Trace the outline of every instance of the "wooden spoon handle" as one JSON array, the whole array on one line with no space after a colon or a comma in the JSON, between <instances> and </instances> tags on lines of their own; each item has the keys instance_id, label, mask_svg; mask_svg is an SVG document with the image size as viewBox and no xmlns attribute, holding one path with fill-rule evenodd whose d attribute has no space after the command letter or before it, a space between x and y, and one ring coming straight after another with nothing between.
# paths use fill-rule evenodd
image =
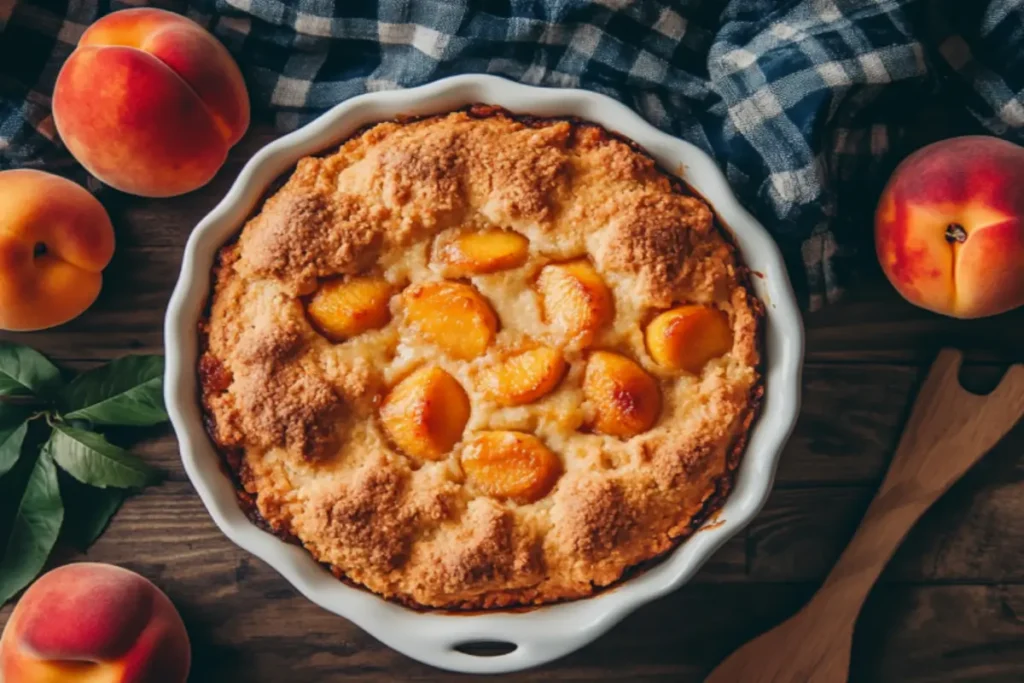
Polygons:
<instances>
[{"instance_id":1,"label":"wooden spoon handle","mask_svg":"<svg viewBox=\"0 0 1024 683\"><path fill-rule=\"evenodd\" d=\"M995 390L986 396L970 394L961 388L957 377L961 359L959 351L943 350L926 379L886 476L855 534L812 602L820 607L827 604L831 619L840 620L840 612L851 620L855 619L867 594L909 531L929 507L940 497L1014 426L1024 412L1024 367L1017 365L1011 367Z\"/></svg>"},{"instance_id":2,"label":"wooden spoon handle","mask_svg":"<svg viewBox=\"0 0 1024 683\"><path fill-rule=\"evenodd\" d=\"M811 603L818 605L827 605L835 624L855 619L870 590L891 558L910 530L923 514L942 493L937 491L925 491L909 493L901 486L887 486L883 485L871 503L858 529Z\"/></svg>"}]
</instances>

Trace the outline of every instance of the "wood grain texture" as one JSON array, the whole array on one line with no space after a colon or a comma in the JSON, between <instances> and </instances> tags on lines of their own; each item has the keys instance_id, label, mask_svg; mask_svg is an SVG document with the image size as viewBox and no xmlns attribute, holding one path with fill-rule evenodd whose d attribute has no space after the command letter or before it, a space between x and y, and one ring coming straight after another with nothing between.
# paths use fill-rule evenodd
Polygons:
<instances>
[{"instance_id":1,"label":"wood grain texture","mask_svg":"<svg viewBox=\"0 0 1024 683\"><path fill-rule=\"evenodd\" d=\"M847 542L886 470L912 399L938 347L952 345L966 349L965 387L990 390L1001 373L1000 363L1024 360L1024 310L982 321L953 321L918 310L903 302L869 265L847 302L806 318L809 361L804 374L804 401L798 426L784 453L775 488L764 511L742 535L730 542L680 591L638 611L595 644L551 666L502 679L513 681L699 681L734 648L791 615L814 592ZM268 567L232 545L216 529L183 473L174 439L164 428L147 432L137 452L169 473L169 481L129 501L100 542L85 556L60 555L59 560L84 559L117 563L148 575L169 593L184 614L195 648L194 683L332 683L344 681L463 681L471 678L435 671L388 650L350 624L310 604ZM1024 680L1024 444L1024 428L1018 427L926 514L898 552L867 602L855 632L852 680L868 683L1004 682ZM233 151L225 168L207 188L172 200L149 200L107 191L100 196L114 218L119 247L100 299L86 315L56 330L0 337L31 344L77 370L125 353L162 351L162 316L180 265L181 251L191 229L221 197L245 161L275 134L257 128ZM0 610L0 625L6 622L11 606Z\"/></svg>"},{"instance_id":2,"label":"wood grain texture","mask_svg":"<svg viewBox=\"0 0 1024 683\"><path fill-rule=\"evenodd\" d=\"M870 591L900 544L925 511L1006 435L1024 415L1024 365L1013 364L995 388L985 396L964 391L958 379L963 356L959 351L943 348L932 365L918 393L885 476L853 536L813 598L796 615L740 647L712 672L706 683L844 683L848 681L855 624Z\"/></svg>"}]
</instances>

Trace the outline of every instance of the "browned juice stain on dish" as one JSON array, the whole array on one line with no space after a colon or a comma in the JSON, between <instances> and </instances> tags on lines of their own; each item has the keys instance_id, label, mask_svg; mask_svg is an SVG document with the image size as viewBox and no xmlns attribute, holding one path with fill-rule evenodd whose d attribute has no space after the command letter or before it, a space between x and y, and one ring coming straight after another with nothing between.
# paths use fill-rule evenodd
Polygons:
<instances>
[{"instance_id":1,"label":"browned juice stain on dish","mask_svg":"<svg viewBox=\"0 0 1024 683\"><path fill-rule=\"evenodd\" d=\"M728 521L723 519L716 519L715 521L707 523L699 529L695 532L697 533L714 530L720 528Z\"/></svg>"}]
</instances>

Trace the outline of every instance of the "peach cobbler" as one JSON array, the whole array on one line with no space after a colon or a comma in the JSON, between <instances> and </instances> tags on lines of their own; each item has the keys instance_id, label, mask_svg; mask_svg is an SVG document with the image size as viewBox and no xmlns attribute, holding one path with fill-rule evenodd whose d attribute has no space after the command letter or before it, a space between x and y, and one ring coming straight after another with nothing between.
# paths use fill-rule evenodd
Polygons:
<instances>
[{"instance_id":1,"label":"peach cobbler","mask_svg":"<svg viewBox=\"0 0 1024 683\"><path fill-rule=\"evenodd\" d=\"M544 603L587 596L674 547L718 507L727 493L761 396L758 330L762 308L749 289L746 270L707 206L632 144L593 124L572 120L519 118L494 107L478 106L452 114L371 126L326 156L306 158L218 257L199 370L207 422L252 516L276 534L299 543L340 578L413 606L475 609Z\"/></svg>"}]
</instances>

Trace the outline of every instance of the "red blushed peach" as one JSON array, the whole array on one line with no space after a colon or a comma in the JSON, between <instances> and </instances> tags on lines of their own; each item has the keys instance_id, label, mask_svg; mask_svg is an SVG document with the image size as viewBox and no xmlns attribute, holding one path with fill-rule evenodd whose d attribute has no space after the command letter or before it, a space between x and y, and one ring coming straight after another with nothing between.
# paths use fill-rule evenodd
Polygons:
<instances>
[{"instance_id":1,"label":"red blushed peach","mask_svg":"<svg viewBox=\"0 0 1024 683\"><path fill-rule=\"evenodd\" d=\"M64 178L34 170L0 171L0 329L24 331L54 326L76 317L94 302L102 286L102 272L111 259L114 249L114 233L108 214L98 200L80 186Z\"/></svg>"},{"instance_id":2,"label":"red blushed peach","mask_svg":"<svg viewBox=\"0 0 1024 683\"><path fill-rule=\"evenodd\" d=\"M191 655L189 640L182 620L168 597L148 580L130 571L110 565L80 562L50 571L27 590L12 614L0 639L0 679L6 683L184 683L189 672Z\"/></svg>"},{"instance_id":3,"label":"red blushed peach","mask_svg":"<svg viewBox=\"0 0 1024 683\"><path fill-rule=\"evenodd\" d=\"M225 47L204 29L187 18L160 9L140 8L117 11L97 21L86 31L58 75L53 96L53 110L56 127L69 151L90 173L114 188L141 196L162 197L185 193L206 184L223 164L229 150L243 135L249 124L249 100L242 75Z\"/></svg>"},{"instance_id":4,"label":"red blushed peach","mask_svg":"<svg viewBox=\"0 0 1024 683\"><path fill-rule=\"evenodd\" d=\"M1024 148L987 136L968 136L935 143L914 153L900 164L883 192L876 214L875 229L877 255L886 275L903 297L920 307L955 317L972 318L993 315L1024 305L1024 191Z\"/></svg>"}]
</instances>

